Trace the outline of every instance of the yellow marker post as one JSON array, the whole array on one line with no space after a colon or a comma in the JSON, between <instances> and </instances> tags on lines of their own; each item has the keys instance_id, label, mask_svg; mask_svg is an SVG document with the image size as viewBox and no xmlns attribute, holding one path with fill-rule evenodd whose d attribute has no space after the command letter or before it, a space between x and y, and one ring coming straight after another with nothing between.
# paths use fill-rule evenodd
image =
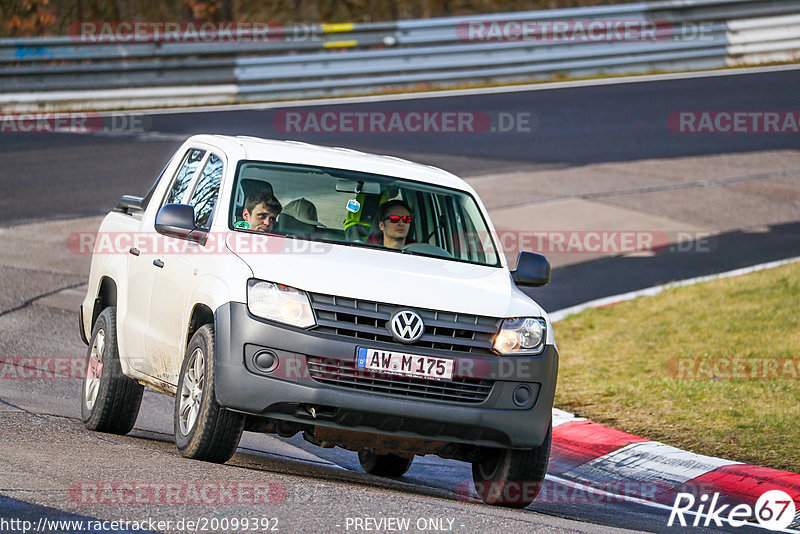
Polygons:
<instances>
[{"instance_id":1,"label":"yellow marker post","mask_svg":"<svg viewBox=\"0 0 800 534\"><path fill-rule=\"evenodd\" d=\"M354 30L354 23L322 23L322 29L324 33L331 33L348 32Z\"/></svg>"},{"instance_id":2,"label":"yellow marker post","mask_svg":"<svg viewBox=\"0 0 800 534\"><path fill-rule=\"evenodd\" d=\"M324 48L337 48L350 47L354 47L358 45L358 41L354 40L350 40L348 41L333 41L325 42L323 45Z\"/></svg>"}]
</instances>

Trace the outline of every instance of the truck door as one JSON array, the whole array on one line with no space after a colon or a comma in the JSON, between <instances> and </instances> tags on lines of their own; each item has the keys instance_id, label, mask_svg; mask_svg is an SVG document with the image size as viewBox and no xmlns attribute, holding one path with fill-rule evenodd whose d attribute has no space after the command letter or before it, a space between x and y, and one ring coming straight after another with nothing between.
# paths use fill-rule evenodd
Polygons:
<instances>
[{"instance_id":1,"label":"truck door","mask_svg":"<svg viewBox=\"0 0 800 534\"><path fill-rule=\"evenodd\" d=\"M180 239L179 252L161 255L162 267L155 272L150 300L149 331L147 352L155 359L156 377L176 385L185 348L188 325L193 304L190 300L196 281L205 272L210 272L209 264L215 262L213 247L219 244L212 235L207 243L203 244ZM195 209L195 224L200 228L210 231L224 169L223 159L213 153L209 153L185 203L192 205Z\"/></svg>"},{"instance_id":2,"label":"truck door","mask_svg":"<svg viewBox=\"0 0 800 534\"><path fill-rule=\"evenodd\" d=\"M157 234L154 229L155 215L160 207L168 203L180 203L186 195L188 188L200 167L205 151L198 149L190 149L185 154L181 165L174 176L163 200L159 203L157 199L152 199L156 209L148 209L142 221L140 233L136 238L136 242L131 249L128 260L127 309L123 322L125 333L125 344L130 365L136 370L151 376L155 376L155 367L151 353L147 351L148 340L154 333L151 328L151 298L156 275L160 270L157 263L161 255L166 238Z\"/></svg>"}]
</instances>

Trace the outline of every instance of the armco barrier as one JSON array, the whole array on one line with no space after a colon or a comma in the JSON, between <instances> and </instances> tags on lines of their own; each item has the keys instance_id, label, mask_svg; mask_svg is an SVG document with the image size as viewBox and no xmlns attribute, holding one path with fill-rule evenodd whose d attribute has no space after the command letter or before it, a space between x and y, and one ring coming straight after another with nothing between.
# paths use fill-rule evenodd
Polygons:
<instances>
[{"instance_id":1,"label":"armco barrier","mask_svg":"<svg viewBox=\"0 0 800 534\"><path fill-rule=\"evenodd\" d=\"M727 38L729 42L727 61L728 65L734 66L769 62L792 61L800 57L800 14L754 19L731 20L728 24L728 33Z\"/></svg>"},{"instance_id":2,"label":"armco barrier","mask_svg":"<svg viewBox=\"0 0 800 534\"><path fill-rule=\"evenodd\" d=\"M286 27L279 38L217 42L79 42L72 36L20 39L0 39L0 107L6 111L205 104L364 93L391 87L506 81L522 81L562 74L580 76L592 74L704 69L779 61L793 61L800 58L800 3L796 0L671 0L595 7L442 18L368 24L330 24ZM529 38L473 39L467 31L470 24L490 25L564 23L575 25L579 22L622 21L649 23L654 30L653 39L557 39Z\"/></svg>"}]
</instances>

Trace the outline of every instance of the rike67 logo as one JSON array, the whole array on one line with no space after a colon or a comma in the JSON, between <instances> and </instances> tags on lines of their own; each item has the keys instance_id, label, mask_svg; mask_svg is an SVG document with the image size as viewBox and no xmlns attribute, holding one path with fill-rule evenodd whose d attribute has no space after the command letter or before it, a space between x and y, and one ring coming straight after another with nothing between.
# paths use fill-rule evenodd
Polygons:
<instances>
[{"instance_id":1,"label":"rike67 logo","mask_svg":"<svg viewBox=\"0 0 800 534\"><path fill-rule=\"evenodd\" d=\"M722 527L724 522L733 527L740 527L745 525L754 518L761 526L769 530L782 531L788 528L795 518L796 506L794 499L784 491L778 490L770 490L761 495L753 508L748 504L738 504L734 506L727 504L719 504L720 493L714 493L713 498L706 494L701 495L698 500L692 493L678 493L673 504L667 525L671 527L677 521L681 526L708 527L712 525ZM685 515L694 516L694 520L684 518Z\"/></svg>"}]
</instances>

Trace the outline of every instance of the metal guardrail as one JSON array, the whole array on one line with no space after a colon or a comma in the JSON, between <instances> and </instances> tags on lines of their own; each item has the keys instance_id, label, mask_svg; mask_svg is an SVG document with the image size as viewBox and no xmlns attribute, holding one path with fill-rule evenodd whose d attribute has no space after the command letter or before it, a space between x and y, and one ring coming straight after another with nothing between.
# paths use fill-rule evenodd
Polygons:
<instances>
[{"instance_id":1,"label":"metal guardrail","mask_svg":"<svg viewBox=\"0 0 800 534\"><path fill-rule=\"evenodd\" d=\"M508 20L528 21L579 20L595 19L610 20L658 20L670 22L703 23L724 22L733 19L780 15L800 12L800 6L790 1L738 0L702 0L668 1L633 3L606 6L484 15L477 17L451 17L402 21L398 22L398 43L402 45L412 45L429 44L458 41L455 29L461 23L474 20L479 20L488 23L493 21L500 22Z\"/></svg>"},{"instance_id":2,"label":"metal guardrail","mask_svg":"<svg viewBox=\"0 0 800 534\"><path fill-rule=\"evenodd\" d=\"M800 14L779 17L739 20L730 22L728 26L728 38L730 42L728 49L727 63L732 66L771 61L792 61L800 57Z\"/></svg>"},{"instance_id":3,"label":"metal guardrail","mask_svg":"<svg viewBox=\"0 0 800 534\"><path fill-rule=\"evenodd\" d=\"M329 48L365 47L382 46L393 44L398 23L300 25L275 28L264 34L244 32L235 40L211 39L199 39L195 42L173 42L167 38L150 42L114 42L101 32L94 36L77 34L64 36L33 38L0 38L0 63L102 60L111 60L164 57L257 54L269 54L312 51Z\"/></svg>"},{"instance_id":4,"label":"metal guardrail","mask_svg":"<svg viewBox=\"0 0 800 534\"><path fill-rule=\"evenodd\" d=\"M578 76L600 73L633 73L660 70L693 70L772 61L792 61L800 58L800 3L796 0L668 0L664 1L581 8L428 19L368 24L336 24L289 27L276 38L227 42L137 42L133 43L77 42L75 37L0 39L0 105L5 110L59 107L117 107L230 102L361 93L397 86L440 85L468 82L528 80L562 74ZM627 21L652 22L655 39L621 40L514 38L472 41L467 33L470 24L493 25L563 23L573 24L603 21ZM687 35L688 29L703 34Z\"/></svg>"}]
</instances>

